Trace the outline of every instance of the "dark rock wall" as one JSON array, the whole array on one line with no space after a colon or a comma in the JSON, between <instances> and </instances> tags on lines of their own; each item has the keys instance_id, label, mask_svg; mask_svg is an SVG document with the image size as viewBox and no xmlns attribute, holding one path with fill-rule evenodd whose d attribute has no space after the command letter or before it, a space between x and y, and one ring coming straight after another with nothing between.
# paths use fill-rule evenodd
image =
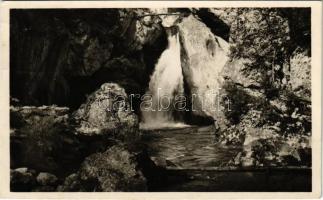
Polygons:
<instances>
[{"instance_id":1,"label":"dark rock wall","mask_svg":"<svg viewBox=\"0 0 323 200\"><path fill-rule=\"evenodd\" d=\"M108 9L100 10L74 9L58 10L52 9L50 10L11 10L10 17L11 30L10 47L10 79L11 96L17 98L25 105L47 105L54 104L76 108L85 100L85 96L95 90L102 84L109 81L118 83L125 88L127 93L136 93L143 94L149 82L149 76L157 59L167 44L167 39L158 17L153 17L144 20L137 17L150 11L142 9Z\"/></svg>"}]
</instances>

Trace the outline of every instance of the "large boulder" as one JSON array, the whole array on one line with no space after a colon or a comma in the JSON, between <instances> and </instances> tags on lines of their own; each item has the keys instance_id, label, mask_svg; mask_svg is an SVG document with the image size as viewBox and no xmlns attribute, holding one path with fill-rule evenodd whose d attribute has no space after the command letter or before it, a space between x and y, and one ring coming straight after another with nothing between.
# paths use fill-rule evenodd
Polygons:
<instances>
[{"instance_id":1,"label":"large boulder","mask_svg":"<svg viewBox=\"0 0 323 200\"><path fill-rule=\"evenodd\" d=\"M228 43L221 38L214 35L207 26L192 15L190 15L182 20L182 22L178 24L182 49L181 52L183 73L185 82L187 83L192 100L193 114L208 117L215 117L217 111L216 108L217 102L215 101L217 93L219 92L219 84L218 79L219 75L226 63L228 59L227 53L229 48Z\"/></svg>"},{"instance_id":2,"label":"large boulder","mask_svg":"<svg viewBox=\"0 0 323 200\"><path fill-rule=\"evenodd\" d=\"M139 155L135 152L130 151L125 147L121 145L111 147L111 148L104 152L93 154L87 157L82 164L77 174L73 174L67 177L63 185L58 187L59 191L101 191L105 192L122 191L124 192L129 191L147 191L146 179L143 174L140 168L138 161Z\"/></svg>"},{"instance_id":3,"label":"large boulder","mask_svg":"<svg viewBox=\"0 0 323 200\"><path fill-rule=\"evenodd\" d=\"M112 135L119 134L126 135L129 131L130 133L137 130L139 125L137 116L133 112L131 103L124 89L117 84L113 83L105 83L96 91L89 96L88 97L86 102L80 106L80 108L74 112L73 117L76 124L76 133L82 135L88 136L99 135Z\"/></svg>"}]
</instances>

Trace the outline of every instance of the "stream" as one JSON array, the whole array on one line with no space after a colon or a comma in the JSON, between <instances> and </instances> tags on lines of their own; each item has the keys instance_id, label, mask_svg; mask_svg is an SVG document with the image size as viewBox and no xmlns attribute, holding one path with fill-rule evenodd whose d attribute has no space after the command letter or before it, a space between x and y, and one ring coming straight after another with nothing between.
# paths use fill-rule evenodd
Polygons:
<instances>
[{"instance_id":1,"label":"stream","mask_svg":"<svg viewBox=\"0 0 323 200\"><path fill-rule=\"evenodd\" d=\"M202 192L219 191L277 191L311 191L311 169L297 168L249 169L231 168L225 165L241 151L241 147L225 146L218 144L214 141L214 130L212 126L204 127L196 127L192 127L155 129L157 130L144 131L144 141L147 145L149 155L156 165L165 169L162 179L151 191L198 191Z\"/></svg>"}]
</instances>

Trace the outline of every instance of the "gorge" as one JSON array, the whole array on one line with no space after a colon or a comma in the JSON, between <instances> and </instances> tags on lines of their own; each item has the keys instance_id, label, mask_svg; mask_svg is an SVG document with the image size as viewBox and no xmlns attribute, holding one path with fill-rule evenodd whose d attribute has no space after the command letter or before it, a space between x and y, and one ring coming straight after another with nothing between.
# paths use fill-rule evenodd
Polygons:
<instances>
[{"instance_id":1,"label":"gorge","mask_svg":"<svg viewBox=\"0 0 323 200\"><path fill-rule=\"evenodd\" d=\"M311 83L310 18L310 11L305 8L166 8L161 10L145 8L121 9L14 9L10 11L10 145L11 191L237 191L309 191L311 187ZM143 97L130 99L131 94L137 94ZM300 174L295 182L292 175L296 172ZM257 185L259 181L266 184ZM277 178L281 184L276 184Z\"/></svg>"}]
</instances>

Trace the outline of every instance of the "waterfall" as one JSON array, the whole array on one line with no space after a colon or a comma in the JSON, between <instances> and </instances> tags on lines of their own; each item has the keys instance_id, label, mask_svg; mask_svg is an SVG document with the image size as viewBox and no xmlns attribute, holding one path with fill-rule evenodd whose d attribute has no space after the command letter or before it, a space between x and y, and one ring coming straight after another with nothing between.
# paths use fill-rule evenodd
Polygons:
<instances>
[{"instance_id":1,"label":"waterfall","mask_svg":"<svg viewBox=\"0 0 323 200\"><path fill-rule=\"evenodd\" d=\"M166 50L162 53L155 67L155 69L151 77L149 85L149 89L146 94L148 98L151 97L151 102L150 106L148 110L142 110L142 119L141 128L148 129L184 126L184 124L179 122L175 119L174 113L177 113L174 109L174 102L179 95L184 95L184 87L182 70L181 66L180 51L180 45L178 31L174 27L166 29L168 37L168 46Z\"/></svg>"}]
</instances>

